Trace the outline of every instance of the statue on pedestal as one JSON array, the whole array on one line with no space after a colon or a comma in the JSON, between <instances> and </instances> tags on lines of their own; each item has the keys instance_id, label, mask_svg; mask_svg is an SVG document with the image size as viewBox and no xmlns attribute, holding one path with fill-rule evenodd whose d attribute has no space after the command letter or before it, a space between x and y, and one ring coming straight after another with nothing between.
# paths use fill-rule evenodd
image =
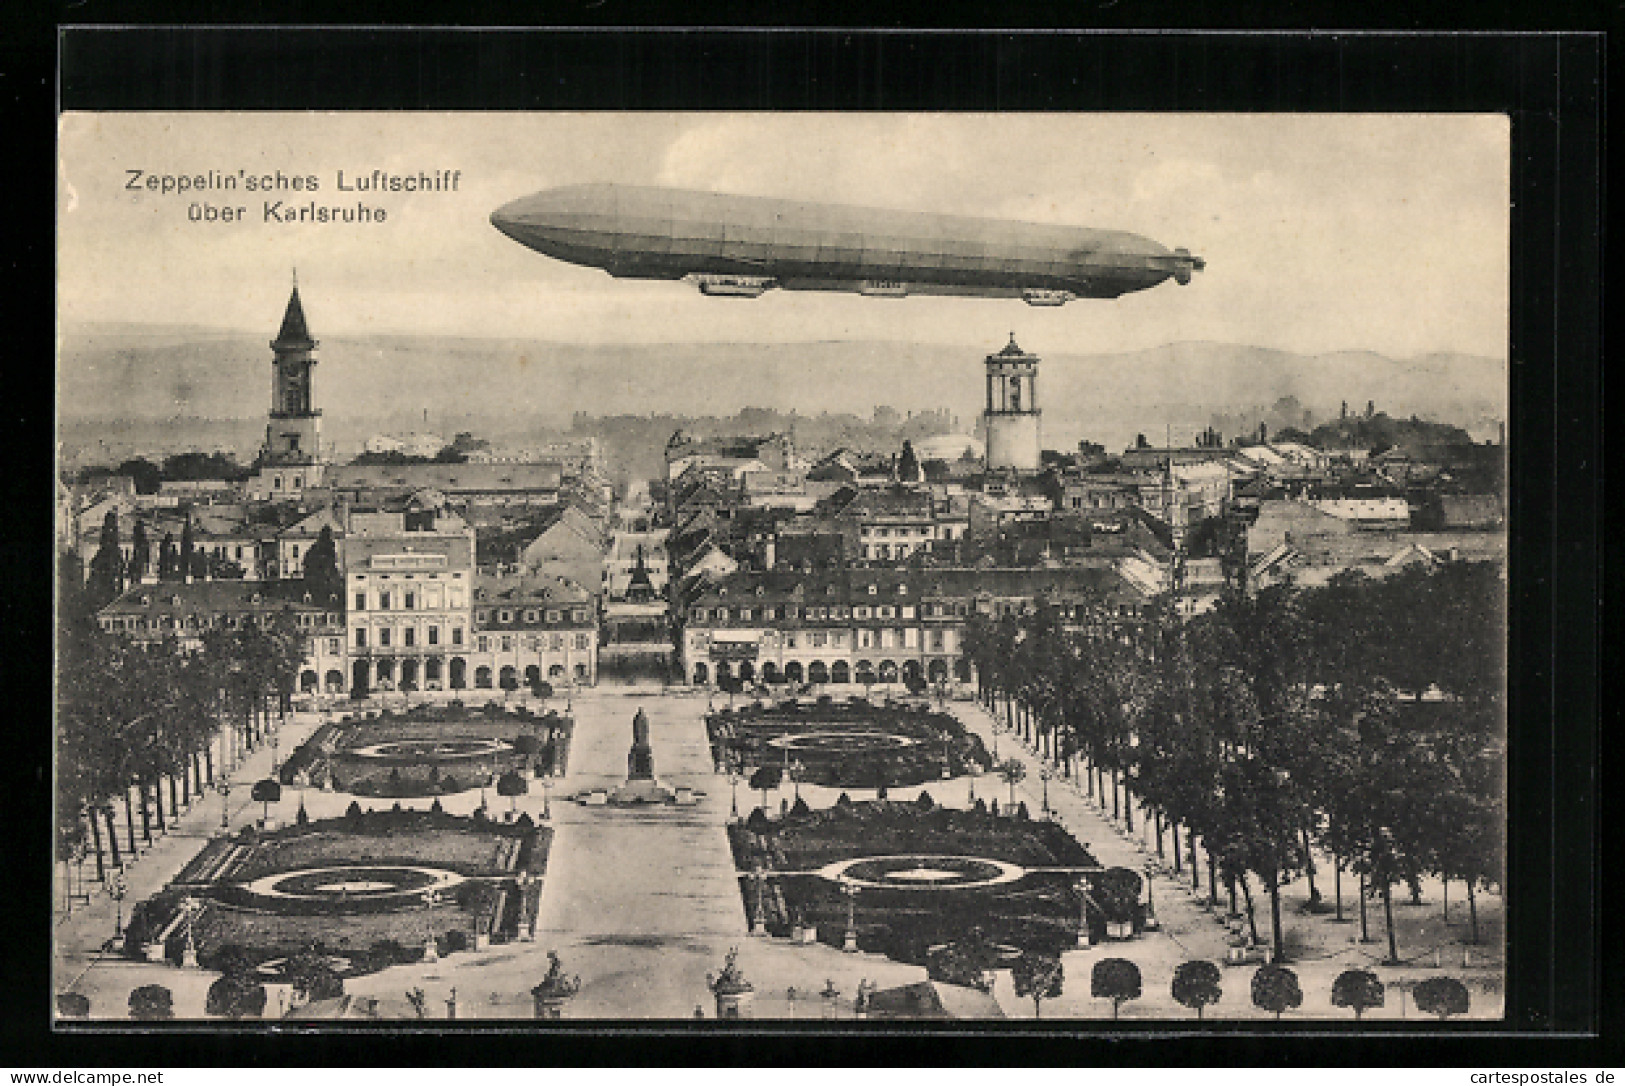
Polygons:
<instances>
[{"instance_id":1,"label":"statue on pedestal","mask_svg":"<svg viewBox=\"0 0 1625 1086\"><path fill-rule=\"evenodd\" d=\"M649 723L644 710L640 707L633 719L633 742L628 755L628 780L654 780L654 775L652 751L649 742Z\"/></svg>"}]
</instances>

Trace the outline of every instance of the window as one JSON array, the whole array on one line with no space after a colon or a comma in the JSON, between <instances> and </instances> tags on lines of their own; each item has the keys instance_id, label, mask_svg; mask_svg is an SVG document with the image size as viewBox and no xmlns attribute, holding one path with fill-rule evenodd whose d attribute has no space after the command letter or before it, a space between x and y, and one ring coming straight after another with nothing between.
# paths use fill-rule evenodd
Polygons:
<instances>
[{"instance_id":1,"label":"window","mask_svg":"<svg viewBox=\"0 0 1625 1086\"><path fill-rule=\"evenodd\" d=\"M512 650L513 641L511 636L503 636L501 639L501 652L511 652Z\"/></svg>"},{"instance_id":2,"label":"window","mask_svg":"<svg viewBox=\"0 0 1625 1086\"><path fill-rule=\"evenodd\" d=\"M338 655L342 650L341 639L337 638L328 638L328 655Z\"/></svg>"},{"instance_id":3,"label":"window","mask_svg":"<svg viewBox=\"0 0 1625 1086\"><path fill-rule=\"evenodd\" d=\"M853 609L854 617L861 619L866 619L870 617L870 608L866 606L858 606Z\"/></svg>"},{"instance_id":4,"label":"window","mask_svg":"<svg viewBox=\"0 0 1625 1086\"><path fill-rule=\"evenodd\" d=\"M908 587L906 583L899 583L897 586L897 595L908 595Z\"/></svg>"},{"instance_id":5,"label":"window","mask_svg":"<svg viewBox=\"0 0 1625 1086\"><path fill-rule=\"evenodd\" d=\"M489 620L490 612L485 609L481 609L476 612L475 617L476 621L483 623L487 622Z\"/></svg>"},{"instance_id":6,"label":"window","mask_svg":"<svg viewBox=\"0 0 1625 1086\"><path fill-rule=\"evenodd\" d=\"M499 614L499 619L502 624L510 624L513 620L513 611L506 609L502 609Z\"/></svg>"},{"instance_id":7,"label":"window","mask_svg":"<svg viewBox=\"0 0 1625 1086\"><path fill-rule=\"evenodd\" d=\"M827 643L827 634L822 631L818 631L811 634L811 646L815 648L825 647Z\"/></svg>"},{"instance_id":8,"label":"window","mask_svg":"<svg viewBox=\"0 0 1625 1086\"><path fill-rule=\"evenodd\" d=\"M365 628L357 628L355 631L355 644L358 649L367 647L367 632Z\"/></svg>"},{"instance_id":9,"label":"window","mask_svg":"<svg viewBox=\"0 0 1625 1086\"><path fill-rule=\"evenodd\" d=\"M717 621L727 621L729 617L728 609L724 608L717 608L715 613Z\"/></svg>"},{"instance_id":10,"label":"window","mask_svg":"<svg viewBox=\"0 0 1625 1086\"><path fill-rule=\"evenodd\" d=\"M391 628L387 627L380 627L378 631L378 643L380 647L389 647L391 644Z\"/></svg>"},{"instance_id":11,"label":"window","mask_svg":"<svg viewBox=\"0 0 1625 1086\"><path fill-rule=\"evenodd\" d=\"M882 618L893 618L895 613L895 608L889 605L884 605L877 608L877 617Z\"/></svg>"},{"instance_id":12,"label":"window","mask_svg":"<svg viewBox=\"0 0 1625 1086\"><path fill-rule=\"evenodd\" d=\"M415 605L416 597L414 592L407 591L404 595L404 609L411 610L415 609Z\"/></svg>"},{"instance_id":13,"label":"window","mask_svg":"<svg viewBox=\"0 0 1625 1086\"><path fill-rule=\"evenodd\" d=\"M533 609L529 609L524 612L523 616L525 624L535 624L537 621L537 611Z\"/></svg>"},{"instance_id":14,"label":"window","mask_svg":"<svg viewBox=\"0 0 1625 1086\"><path fill-rule=\"evenodd\" d=\"M706 610L703 608L691 608L690 615L691 621L700 622L704 621L706 617Z\"/></svg>"},{"instance_id":15,"label":"window","mask_svg":"<svg viewBox=\"0 0 1625 1086\"><path fill-rule=\"evenodd\" d=\"M355 601L354 606L355 611L364 611L366 608L366 596L364 592L356 592L354 598Z\"/></svg>"},{"instance_id":16,"label":"window","mask_svg":"<svg viewBox=\"0 0 1625 1086\"><path fill-rule=\"evenodd\" d=\"M379 610L390 610L390 593L386 591L379 593Z\"/></svg>"},{"instance_id":17,"label":"window","mask_svg":"<svg viewBox=\"0 0 1625 1086\"><path fill-rule=\"evenodd\" d=\"M292 557L296 559L299 557L299 549L300 549L298 544L294 544L292 547Z\"/></svg>"},{"instance_id":18,"label":"window","mask_svg":"<svg viewBox=\"0 0 1625 1086\"><path fill-rule=\"evenodd\" d=\"M930 634L930 650L939 652L944 650L944 635L942 630L933 630Z\"/></svg>"},{"instance_id":19,"label":"window","mask_svg":"<svg viewBox=\"0 0 1625 1086\"><path fill-rule=\"evenodd\" d=\"M281 489L282 485L282 479L280 475L273 476L273 489Z\"/></svg>"},{"instance_id":20,"label":"window","mask_svg":"<svg viewBox=\"0 0 1625 1086\"><path fill-rule=\"evenodd\" d=\"M557 624L560 620L560 612L556 610L551 609L546 612L546 622L549 624Z\"/></svg>"},{"instance_id":21,"label":"window","mask_svg":"<svg viewBox=\"0 0 1625 1086\"><path fill-rule=\"evenodd\" d=\"M459 646L463 644L463 629L460 627L453 627L452 632L452 644Z\"/></svg>"},{"instance_id":22,"label":"window","mask_svg":"<svg viewBox=\"0 0 1625 1086\"><path fill-rule=\"evenodd\" d=\"M578 608L571 611L571 620L577 623L581 623L587 621L587 615L585 609Z\"/></svg>"},{"instance_id":23,"label":"window","mask_svg":"<svg viewBox=\"0 0 1625 1086\"><path fill-rule=\"evenodd\" d=\"M867 585L867 593L872 596L878 594L878 586L874 584ZM887 549L883 547L882 550L883 552Z\"/></svg>"},{"instance_id":24,"label":"window","mask_svg":"<svg viewBox=\"0 0 1625 1086\"><path fill-rule=\"evenodd\" d=\"M577 634L575 637L575 649L584 651L590 648L590 644L589 634Z\"/></svg>"},{"instance_id":25,"label":"window","mask_svg":"<svg viewBox=\"0 0 1625 1086\"><path fill-rule=\"evenodd\" d=\"M428 644L432 646L439 644L439 637L440 627L433 625L428 627L427 635L428 637Z\"/></svg>"},{"instance_id":26,"label":"window","mask_svg":"<svg viewBox=\"0 0 1625 1086\"><path fill-rule=\"evenodd\" d=\"M788 633L785 637L785 643L787 648L794 649L798 647L798 640L796 634L792 633Z\"/></svg>"},{"instance_id":27,"label":"window","mask_svg":"<svg viewBox=\"0 0 1625 1086\"><path fill-rule=\"evenodd\" d=\"M740 621L744 622L748 622L752 621L753 615L753 610L750 608L741 608L739 613Z\"/></svg>"},{"instance_id":28,"label":"window","mask_svg":"<svg viewBox=\"0 0 1625 1086\"><path fill-rule=\"evenodd\" d=\"M413 647L415 644L415 628L409 626L404 629L404 645L407 647Z\"/></svg>"},{"instance_id":29,"label":"window","mask_svg":"<svg viewBox=\"0 0 1625 1086\"><path fill-rule=\"evenodd\" d=\"M489 651L489 638L484 636L477 637L477 651L481 652L485 652Z\"/></svg>"},{"instance_id":30,"label":"window","mask_svg":"<svg viewBox=\"0 0 1625 1086\"><path fill-rule=\"evenodd\" d=\"M550 639L549 646L552 652L559 652L563 651L564 645L564 639L562 634L553 634Z\"/></svg>"}]
</instances>

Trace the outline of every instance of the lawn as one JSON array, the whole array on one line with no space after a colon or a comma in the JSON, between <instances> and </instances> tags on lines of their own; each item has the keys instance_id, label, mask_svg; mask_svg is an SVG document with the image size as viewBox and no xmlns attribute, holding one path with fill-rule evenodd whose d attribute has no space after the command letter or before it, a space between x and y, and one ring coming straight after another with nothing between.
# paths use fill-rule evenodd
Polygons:
<instances>
[{"instance_id":1,"label":"lawn","mask_svg":"<svg viewBox=\"0 0 1625 1086\"><path fill-rule=\"evenodd\" d=\"M839 701L823 695L814 704L790 700L771 706L762 703L708 714L706 719L715 765L747 773L761 766L791 767L801 782L831 787L872 789L911 786L989 769L992 762L981 740L952 715L901 703L872 704L862 697Z\"/></svg>"},{"instance_id":2,"label":"lawn","mask_svg":"<svg viewBox=\"0 0 1625 1086\"><path fill-rule=\"evenodd\" d=\"M919 857L889 864L853 865L851 876L868 879L889 868L923 868L946 883L961 875L973 883L997 865L974 861L999 861L1025 868L1099 868L1093 856L1057 824L911 803L850 802L773 821L760 816L729 826L730 839L739 871L752 873L759 864L774 876L760 881L761 910L770 931L786 935L797 919L816 926L819 941L839 947L846 931L849 902L839 883L812 872L831 864L860 857ZM861 886L851 902L859 947L914 964L923 964L929 947L958 940L977 928L995 942L1017 948L1052 953L1074 945L1083 905L1076 889L1079 872L1029 870L1010 881L956 887L930 884ZM747 914L757 909L758 881L751 873L740 878ZM1091 926L1104 930L1104 918L1091 911ZM973 862L937 859L931 857L967 857Z\"/></svg>"},{"instance_id":3,"label":"lawn","mask_svg":"<svg viewBox=\"0 0 1625 1086\"><path fill-rule=\"evenodd\" d=\"M508 770L527 770L540 777L564 766L574 722L552 710L538 716L522 706L510 711L493 702L475 710L454 702L447 705L419 705L401 714L387 710L324 724L285 762L280 774L283 784L330 788L359 795L399 798L449 794L489 785ZM534 745L529 753L521 749L526 741Z\"/></svg>"},{"instance_id":4,"label":"lawn","mask_svg":"<svg viewBox=\"0 0 1625 1086\"><path fill-rule=\"evenodd\" d=\"M220 961L223 950L263 962L318 945L323 951L352 959L352 972L364 972L419 958L431 937L442 954L461 949L483 934L498 942L511 937L534 911L552 832L523 817L511 824L421 810L362 812L355 807L347 816L261 834L249 829L234 838L213 840L170 886L132 909L125 947L133 956L164 932L189 900L197 903L190 934L202 965ZM181 922L165 938L165 956L179 962L186 948L187 923Z\"/></svg>"}]
</instances>

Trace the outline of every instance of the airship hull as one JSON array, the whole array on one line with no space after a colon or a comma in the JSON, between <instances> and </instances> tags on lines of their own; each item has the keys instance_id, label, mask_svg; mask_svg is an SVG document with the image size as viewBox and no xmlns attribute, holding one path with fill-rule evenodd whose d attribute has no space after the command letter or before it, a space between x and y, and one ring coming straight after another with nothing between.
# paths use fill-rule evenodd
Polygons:
<instances>
[{"instance_id":1,"label":"airship hull","mask_svg":"<svg viewBox=\"0 0 1625 1086\"><path fill-rule=\"evenodd\" d=\"M693 279L705 294L754 297L770 289L851 291L872 296L935 294L1025 298L1030 304L1049 305L1080 297L1109 298L1154 286L1172 277L1184 283L1203 263L1182 250L1170 251L1152 240L1127 232L644 187L576 185L541 192L501 207L490 216L493 226L522 245L559 260L604 270L619 278Z\"/></svg>"}]
</instances>

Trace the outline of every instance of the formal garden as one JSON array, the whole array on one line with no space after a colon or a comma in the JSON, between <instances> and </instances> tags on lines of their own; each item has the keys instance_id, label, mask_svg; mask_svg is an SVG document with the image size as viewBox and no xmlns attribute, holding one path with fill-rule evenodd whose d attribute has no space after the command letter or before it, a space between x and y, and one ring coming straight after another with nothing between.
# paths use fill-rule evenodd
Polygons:
<instances>
[{"instance_id":1,"label":"formal garden","mask_svg":"<svg viewBox=\"0 0 1625 1086\"><path fill-rule=\"evenodd\" d=\"M814 702L787 700L775 705L760 703L707 714L706 722L716 768L740 773L773 766L802 783L838 788L883 790L890 787L906 787L986 771L993 763L981 740L952 715L902 703L873 704L862 697L839 701L823 695Z\"/></svg>"},{"instance_id":2,"label":"formal garden","mask_svg":"<svg viewBox=\"0 0 1625 1086\"><path fill-rule=\"evenodd\" d=\"M1145 924L1141 876L1124 868L1103 869L1088 850L1055 822L1031 819L1023 806L997 815L980 801L968 810L938 806L926 792L908 802L853 801L844 794L832 807L815 811L799 800L783 818L772 819L760 808L728 829L748 918L771 934L841 946L855 938L856 947L912 964L927 964L934 949L961 942L976 933L1013 960L1024 955L1056 955L1079 944L1080 924L1088 923L1090 942L1131 936Z\"/></svg>"},{"instance_id":3,"label":"formal garden","mask_svg":"<svg viewBox=\"0 0 1625 1086\"><path fill-rule=\"evenodd\" d=\"M273 976L280 964L314 948L329 959L337 975L355 975L531 934L552 832L522 815L511 822L449 815L436 804L428 810L364 810L354 802L344 816L265 832L246 826L238 835L213 838L162 891L133 908L123 941L126 955L183 964L192 959L205 968L248 967Z\"/></svg>"},{"instance_id":4,"label":"formal garden","mask_svg":"<svg viewBox=\"0 0 1625 1086\"><path fill-rule=\"evenodd\" d=\"M319 727L280 768L281 783L386 798L405 798L444 795L492 785L508 772L539 776L561 775L567 762L573 721L551 709L539 715L524 707L509 709L493 702L474 710L455 702L445 705L420 705L399 713L386 709L364 714L349 714Z\"/></svg>"}]
</instances>

